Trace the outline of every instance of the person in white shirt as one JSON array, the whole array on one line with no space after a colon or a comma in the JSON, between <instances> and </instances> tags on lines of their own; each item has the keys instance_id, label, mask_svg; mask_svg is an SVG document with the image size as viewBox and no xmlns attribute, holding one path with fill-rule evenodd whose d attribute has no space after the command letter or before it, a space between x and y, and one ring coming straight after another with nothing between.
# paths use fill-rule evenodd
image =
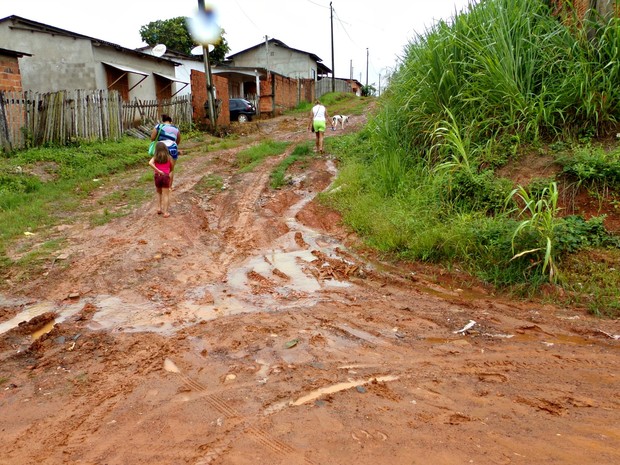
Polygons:
<instances>
[{"instance_id":1,"label":"person in white shirt","mask_svg":"<svg viewBox=\"0 0 620 465\"><path fill-rule=\"evenodd\" d=\"M326 107L320 103L319 99L316 99L311 114L310 122L308 129L315 133L316 138L316 142L315 150L322 154L324 153L323 146L325 130L326 130L326 122L329 118Z\"/></svg>"}]
</instances>

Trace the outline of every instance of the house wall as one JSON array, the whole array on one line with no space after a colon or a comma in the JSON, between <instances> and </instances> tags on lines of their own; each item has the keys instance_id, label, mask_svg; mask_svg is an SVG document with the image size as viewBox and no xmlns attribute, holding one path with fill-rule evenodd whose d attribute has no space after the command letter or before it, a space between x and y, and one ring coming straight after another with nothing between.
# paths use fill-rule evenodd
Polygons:
<instances>
[{"instance_id":1,"label":"house wall","mask_svg":"<svg viewBox=\"0 0 620 465\"><path fill-rule=\"evenodd\" d=\"M19 66L18 58L14 56L8 56L0 53L0 91L22 91L22 84Z\"/></svg>"},{"instance_id":2,"label":"house wall","mask_svg":"<svg viewBox=\"0 0 620 465\"><path fill-rule=\"evenodd\" d=\"M188 60L176 58L172 58L172 60L181 63L183 65L175 67L175 77L180 80L191 83L191 71L193 70L200 71L204 72L205 66L203 61ZM181 90L177 93L177 96L187 95L191 94L191 84L186 86ZM181 89L184 85L180 83L176 83L176 89Z\"/></svg>"},{"instance_id":3,"label":"house wall","mask_svg":"<svg viewBox=\"0 0 620 465\"><path fill-rule=\"evenodd\" d=\"M15 29L10 29L8 21L0 24L0 42L4 48L19 50L33 55L19 58L19 63L23 88L40 92L46 92L70 89L96 89L95 69L93 59L92 47L89 40L75 38L35 31Z\"/></svg>"},{"instance_id":4,"label":"house wall","mask_svg":"<svg viewBox=\"0 0 620 465\"><path fill-rule=\"evenodd\" d=\"M169 75L174 77L182 82L176 82L172 84L172 94L179 96L191 95L191 84L185 85L183 82L191 83L191 70L203 71L205 70L203 58L201 55L194 58L187 58L180 54L175 52L171 53L169 51L163 55L163 57L181 64L181 65L175 67L174 73ZM152 55L152 47L146 46L136 50Z\"/></svg>"},{"instance_id":5,"label":"house wall","mask_svg":"<svg viewBox=\"0 0 620 465\"><path fill-rule=\"evenodd\" d=\"M261 90L261 96L258 108L261 114L269 114L273 116L280 115L286 110L294 108L302 101L310 102L313 100L315 91L314 87L315 83L313 79L294 79L271 73L268 80L260 82Z\"/></svg>"},{"instance_id":6,"label":"house wall","mask_svg":"<svg viewBox=\"0 0 620 465\"><path fill-rule=\"evenodd\" d=\"M308 54L302 53L270 43L269 46L269 57L266 56L265 44L256 48L234 57L234 66L243 67L254 67L259 66L289 77L296 78L315 79L317 72L316 62L313 61Z\"/></svg>"},{"instance_id":7,"label":"house wall","mask_svg":"<svg viewBox=\"0 0 620 465\"><path fill-rule=\"evenodd\" d=\"M260 80L261 92L261 97L258 103L258 110L259 116L262 114L279 115L285 110L293 108L301 101L312 101L314 96L314 83L313 79L301 80L288 78L271 73L268 80ZM209 124L206 118L207 112L204 106L207 100L206 81L205 73L197 70L192 70L191 79L193 115L194 123L200 126ZM228 79L222 76L213 75L213 83L216 89L216 99L221 99L221 110L217 122L218 126L230 126L229 106L228 101L231 97L228 92L229 86Z\"/></svg>"},{"instance_id":8,"label":"house wall","mask_svg":"<svg viewBox=\"0 0 620 465\"><path fill-rule=\"evenodd\" d=\"M105 66L100 62L107 62L116 64L147 73L148 77L143 80L143 76L133 73L128 73L129 89L133 88L129 93L130 99L154 99L156 94L155 79L151 73L156 72L175 78L175 66L167 61L158 62L154 60L146 60L137 55L125 53L120 53L112 47L106 46L100 46L98 47L93 47L94 53L93 59L96 72L96 88L103 89L107 88L108 83L105 72Z\"/></svg>"}]
</instances>

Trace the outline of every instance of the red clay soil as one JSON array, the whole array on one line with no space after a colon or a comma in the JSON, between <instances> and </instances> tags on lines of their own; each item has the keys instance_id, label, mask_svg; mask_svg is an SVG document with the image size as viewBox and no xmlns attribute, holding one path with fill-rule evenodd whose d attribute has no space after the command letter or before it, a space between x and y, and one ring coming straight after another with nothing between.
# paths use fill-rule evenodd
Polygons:
<instances>
[{"instance_id":1,"label":"red clay soil","mask_svg":"<svg viewBox=\"0 0 620 465\"><path fill-rule=\"evenodd\" d=\"M159 217L153 200L98 228L78 220L49 233L65 241L63 249L41 275L24 282L9 274L0 301L0 464L167 465L272 465L279 464L354 465L551 464L620 464L620 322L594 318L582 309L503 299L481 286L459 287L439 272L374 259L341 224L339 216L318 204L315 196L331 184L337 169L329 154L293 168L291 182L277 191L269 187L271 170L287 154L269 159L251 172L240 173L233 163L240 148L205 153L196 145L180 158L170 218ZM246 126L248 144L258 135L297 143L311 138L303 118L283 117ZM14 254L36 249L42 240L36 235L26 237ZM204 187L217 176L223 180L223 188ZM117 182L104 185L99 196L119 187ZM364 120L358 116L345 131L355 130ZM128 175L138 179L145 171Z\"/></svg>"}]
</instances>

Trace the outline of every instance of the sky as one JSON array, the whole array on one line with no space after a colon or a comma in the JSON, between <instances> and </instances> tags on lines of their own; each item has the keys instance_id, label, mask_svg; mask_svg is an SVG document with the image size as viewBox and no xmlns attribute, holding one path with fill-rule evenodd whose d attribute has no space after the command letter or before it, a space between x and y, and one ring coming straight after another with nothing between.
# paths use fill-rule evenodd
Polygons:
<instances>
[{"instance_id":1,"label":"sky","mask_svg":"<svg viewBox=\"0 0 620 465\"><path fill-rule=\"evenodd\" d=\"M387 83L386 78L403 56L406 45L418 35L423 34L439 20L449 20L457 13L467 9L472 0L316 0L204 0L205 4L213 7L230 49L230 55L264 42L265 37L277 39L292 48L317 55L328 68L334 70L337 78L352 78L379 89ZM15 15L132 49L144 46L139 33L140 27L157 20L163 20L181 16L194 16L198 8L198 0L108 0L92 3L86 0L0 0L0 18Z\"/></svg>"}]
</instances>

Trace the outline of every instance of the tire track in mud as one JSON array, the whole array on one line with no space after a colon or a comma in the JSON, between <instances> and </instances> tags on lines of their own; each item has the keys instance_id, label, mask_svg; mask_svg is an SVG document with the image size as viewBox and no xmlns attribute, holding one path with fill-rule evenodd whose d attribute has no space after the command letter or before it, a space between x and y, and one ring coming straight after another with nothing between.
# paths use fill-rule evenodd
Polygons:
<instances>
[{"instance_id":1,"label":"tire track in mud","mask_svg":"<svg viewBox=\"0 0 620 465\"><path fill-rule=\"evenodd\" d=\"M108 392L102 396L90 395L81 403L65 413L65 417L61 419L57 418L47 418L34 422L30 427L20 434L12 444L7 447L7 456L11 458L11 452L35 449L31 454L32 462L49 463L50 458L55 463L60 463L60 457L70 457L72 453L80 450L79 446L84 444L101 428L102 420L124 400L124 393L134 388L125 386L124 392ZM57 427L63 425L62 429Z\"/></svg>"},{"instance_id":2,"label":"tire track in mud","mask_svg":"<svg viewBox=\"0 0 620 465\"><path fill-rule=\"evenodd\" d=\"M256 231L251 226L256 222L258 202L268 184L272 169L288 152L280 156L269 158L262 163L260 171L252 171L239 176L235 183L235 188L230 190L224 197L218 199L216 210L217 225L216 230L220 231L223 248L217 256L217 264L223 270L228 270L230 264L238 260L240 256L255 250L257 239L256 235L265 232L260 230Z\"/></svg>"},{"instance_id":3,"label":"tire track in mud","mask_svg":"<svg viewBox=\"0 0 620 465\"><path fill-rule=\"evenodd\" d=\"M267 432L260 428L247 424L249 420L239 413L224 400L216 394L208 394L208 388L181 371L172 360L166 359L164 363L165 370L169 372L174 373L185 386L194 391L207 394L201 398L205 400L212 408L224 416L225 419L242 419L240 425L244 434L252 439L257 443L272 452L276 455L284 459L294 456L299 456L300 452L288 444L272 436ZM215 454L211 450L208 462L204 460L200 460L195 464L205 463L210 463L215 459L219 458L219 454ZM306 457L302 457L305 465L317 465ZM228 447L220 447L221 454L225 453Z\"/></svg>"}]
</instances>

